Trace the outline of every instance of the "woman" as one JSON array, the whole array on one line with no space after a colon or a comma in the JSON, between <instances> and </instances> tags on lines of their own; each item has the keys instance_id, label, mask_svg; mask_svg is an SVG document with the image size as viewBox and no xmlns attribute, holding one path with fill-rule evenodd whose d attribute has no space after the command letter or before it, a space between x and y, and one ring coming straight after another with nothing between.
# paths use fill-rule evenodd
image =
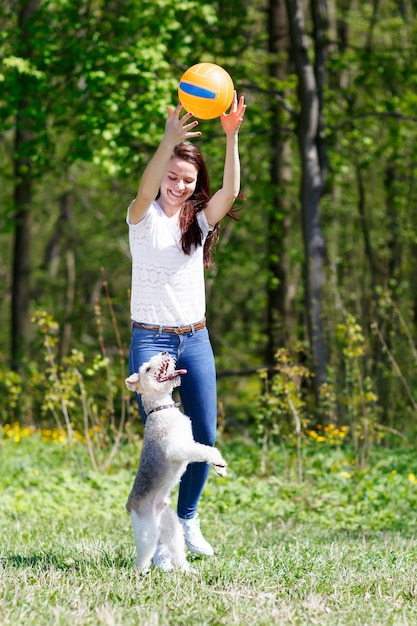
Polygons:
<instances>
[{"instance_id":1,"label":"woman","mask_svg":"<svg viewBox=\"0 0 417 626\"><path fill-rule=\"evenodd\" d=\"M177 368L186 369L187 373L182 379L180 395L184 411L191 419L195 441L210 445L215 443L217 418L216 379L213 353L205 321L205 301L204 268L210 265L211 253L220 220L228 214L233 217L232 206L239 193L240 183L240 167L238 149L238 132L246 109L243 96L238 100L235 92L230 112L221 116L221 123L226 136L226 152L222 187L214 195L210 195L208 173L201 153L197 147L187 140L201 136L201 132L195 130L198 120L191 121L192 112L181 116L181 102L174 110L169 106L164 135L155 153L143 173L136 198L129 207L127 217L132 264L131 314L132 320L132 336L129 361L130 373L137 372L142 364L155 354L165 350L177 359ZM195 553L210 556L215 552L202 535L197 514L198 502L208 475L208 465L201 463L189 464L182 478L179 490L177 512L183 527L187 547ZM164 554L163 546L159 545L153 560L154 565L170 570L169 558ZM138 401L144 423L146 418L138 396Z\"/></svg>"}]
</instances>

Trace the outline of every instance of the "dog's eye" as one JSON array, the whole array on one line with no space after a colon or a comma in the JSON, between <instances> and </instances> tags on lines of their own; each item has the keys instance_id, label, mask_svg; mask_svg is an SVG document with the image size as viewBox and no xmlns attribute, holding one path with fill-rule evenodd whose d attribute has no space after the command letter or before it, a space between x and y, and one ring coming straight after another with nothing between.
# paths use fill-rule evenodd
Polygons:
<instances>
[{"instance_id":1,"label":"dog's eye","mask_svg":"<svg viewBox=\"0 0 417 626\"><path fill-rule=\"evenodd\" d=\"M151 367L149 365L146 370L146 372L147 372L151 371Z\"/></svg>"}]
</instances>

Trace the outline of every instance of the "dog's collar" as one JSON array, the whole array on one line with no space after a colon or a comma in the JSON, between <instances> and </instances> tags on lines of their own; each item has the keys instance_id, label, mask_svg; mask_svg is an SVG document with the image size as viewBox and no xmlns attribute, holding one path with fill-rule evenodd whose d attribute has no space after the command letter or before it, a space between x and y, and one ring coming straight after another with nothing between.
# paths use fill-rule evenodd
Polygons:
<instances>
[{"instance_id":1,"label":"dog's collar","mask_svg":"<svg viewBox=\"0 0 417 626\"><path fill-rule=\"evenodd\" d=\"M147 415L148 416L155 412L157 412L166 409L180 406L180 405L179 401L178 403L174 403L167 405L163 405L155 408L150 411Z\"/></svg>"}]
</instances>

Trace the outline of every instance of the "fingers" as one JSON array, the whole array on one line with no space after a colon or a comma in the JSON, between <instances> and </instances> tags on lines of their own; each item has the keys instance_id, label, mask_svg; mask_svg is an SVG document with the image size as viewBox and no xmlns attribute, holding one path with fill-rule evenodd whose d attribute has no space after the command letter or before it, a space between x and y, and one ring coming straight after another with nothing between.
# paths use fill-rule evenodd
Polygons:
<instances>
[{"instance_id":1,"label":"fingers","mask_svg":"<svg viewBox=\"0 0 417 626\"><path fill-rule=\"evenodd\" d=\"M238 101L236 90L235 92L234 90L234 95L230 111L229 113L224 113L221 117L235 116L239 117L243 115L246 109L246 106L244 102L244 96L241 96Z\"/></svg>"},{"instance_id":2,"label":"fingers","mask_svg":"<svg viewBox=\"0 0 417 626\"><path fill-rule=\"evenodd\" d=\"M181 141L182 139L201 136L201 132L199 131L192 132L195 127L200 123L196 120L190 120L193 116L192 112L186 112L181 118L181 111L183 107L182 103L180 101L174 109L168 105L167 109L168 111L167 128L169 127L171 133L174 133L176 141Z\"/></svg>"},{"instance_id":3,"label":"fingers","mask_svg":"<svg viewBox=\"0 0 417 626\"><path fill-rule=\"evenodd\" d=\"M244 96L241 96L237 107L237 112L242 113L246 110L246 106L244 102Z\"/></svg>"},{"instance_id":4,"label":"fingers","mask_svg":"<svg viewBox=\"0 0 417 626\"><path fill-rule=\"evenodd\" d=\"M191 112L188 112L180 119L179 120L182 125L184 129L190 129L198 125L199 122L196 120L194 120L187 124L187 123L193 115Z\"/></svg>"},{"instance_id":5,"label":"fingers","mask_svg":"<svg viewBox=\"0 0 417 626\"><path fill-rule=\"evenodd\" d=\"M183 131L185 131L187 139L188 138L201 136L201 131L196 131L192 132L195 127L200 123L196 120L189 121L193 115L192 112L187 112L183 117L178 120L182 126ZM179 103L180 110L183 104Z\"/></svg>"},{"instance_id":6,"label":"fingers","mask_svg":"<svg viewBox=\"0 0 417 626\"><path fill-rule=\"evenodd\" d=\"M192 115L192 113L188 113L179 121L183 124L182 128L186 133L186 137L190 138L191 137L196 137L201 136L202 133L200 131L196 131L192 132L192 130L200 123L196 120L194 120L187 124L185 123L189 120Z\"/></svg>"},{"instance_id":7,"label":"fingers","mask_svg":"<svg viewBox=\"0 0 417 626\"><path fill-rule=\"evenodd\" d=\"M172 119L174 117L175 113L174 109L170 106L167 106L168 116L168 120Z\"/></svg>"},{"instance_id":8,"label":"fingers","mask_svg":"<svg viewBox=\"0 0 417 626\"><path fill-rule=\"evenodd\" d=\"M176 107L174 113L174 114L178 119L178 120L184 124L187 121L192 117L193 117L193 113L191 112L186 112L180 119L180 114L183 107L183 103L179 102ZM198 123L197 121L194 122Z\"/></svg>"},{"instance_id":9,"label":"fingers","mask_svg":"<svg viewBox=\"0 0 417 626\"><path fill-rule=\"evenodd\" d=\"M190 118L192 117L192 113L188 112L186 112L184 116L180 119L180 114L183 107L182 103L180 101L173 110L172 106L167 106L168 115L169 117L177 119L179 121L185 121Z\"/></svg>"},{"instance_id":10,"label":"fingers","mask_svg":"<svg viewBox=\"0 0 417 626\"><path fill-rule=\"evenodd\" d=\"M232 104L232 111L235 113L239 113L243 111L244 112L246 108L246 106L244 102L244 97L243 95L238 99L236 90L235 92L234 90L234 96Z\"/></svg>"}]
</instances>

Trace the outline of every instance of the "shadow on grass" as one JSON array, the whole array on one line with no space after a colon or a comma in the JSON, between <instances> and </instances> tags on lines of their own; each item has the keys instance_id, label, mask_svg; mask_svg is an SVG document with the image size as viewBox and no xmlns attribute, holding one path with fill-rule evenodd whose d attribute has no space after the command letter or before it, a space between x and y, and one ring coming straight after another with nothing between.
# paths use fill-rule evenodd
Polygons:
<instances>
[{"instance_id":1,"label":"shadow on grass","mask_svg":"<svg viewBox=\"0 0 417 626\"><path fill-rule=\"evenodd\" d=\"M133 560L130 556L124 553L110 555L105 553L92 555L82 555L78 559L68 555L43 553L26 556L20 555L0 556L0 564L6 568L33 568L39 570L47 571L52 568L63 571L76 571L83 572L87 570L102 568L106 568L111 569L115 568L120 569L131 568Z\"/></svg>"}]
</instances>

